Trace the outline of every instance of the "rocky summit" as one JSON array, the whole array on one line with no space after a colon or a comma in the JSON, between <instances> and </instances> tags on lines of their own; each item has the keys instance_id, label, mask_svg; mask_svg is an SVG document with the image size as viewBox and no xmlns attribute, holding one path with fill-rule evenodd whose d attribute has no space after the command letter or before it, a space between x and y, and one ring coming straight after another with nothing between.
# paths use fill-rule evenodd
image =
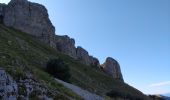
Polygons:
<instances>
[{"instance_id":1,"label":"rocky summit","mask_svg":"<svg viewBox=\"0 0 170 100\"><path fill-rule=\"evenodd\" d=\"M11 0L8 5L2 4L0 4L0 16L1 22L5 25L29 34L35 37L45 43L56 49L56 50L69 56L77 60L78 60L84 64L91 66L93 66L100 67L100 63L98 59L90 55L89 54L85 49L79 46L77 48L75 45L75 40L67 36L68 35L60 36L55 34L55 28L51 22L49 18L48 12L46 8L43 5L35 3L30 2L26 0ZM111 63L106 61L106 63L104 67L104 70L105 72L110 74L111 72L114 77L112 78L120 79L122 80L123 79L121 75L120 67L118 64L116 68L115 65Z\"/></svg>"},{"instance_id":2,"label":"rocky summit","mask_svg":"<svg viewBox=\"0 0 170 100\"><path fill-rule=\"evenodd\" d=\"M27 0L11 0L7 6L5 7L4 20L4 24L7 26L12 27L16 29L18 29L22 31L35 36L41 40L51 45L52 46L54 45L54 41L55 29L48 17L48 14L46 8L42 5L35 3L28 2Z\"/></svg>"},{"instance_id":3,"label":"rocky summit","mask_svg":"<svg viewBox=\"0 0 170 100\"><path fill-rule=\"evenodd\" d=\"M101 65L103 70L110 75L115 79L119 79L119 80L123 81L123 79L119 64L117 61L110 57L108 57L103 65Z\"/></svg>"}]
</instances>

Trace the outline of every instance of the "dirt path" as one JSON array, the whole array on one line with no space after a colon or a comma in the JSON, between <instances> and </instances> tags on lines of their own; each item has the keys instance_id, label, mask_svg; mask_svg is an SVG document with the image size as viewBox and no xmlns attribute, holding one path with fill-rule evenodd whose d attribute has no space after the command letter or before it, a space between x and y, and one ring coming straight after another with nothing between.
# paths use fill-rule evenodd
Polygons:
<instances>
[{"instance_id":1,"label":"dirt path","mask_svg":"<svg viewBox=\"0 0 170 100\"><path fill-rule=\"evenodd\" d=\"M57 79L55 80L62 84L66 87L70 89L74 92L79 95L86 100L104 100L104 98L100 96L90 92L82 89L79 87L69 83L67 83L63 81Z\"/></svg>"}]
</instances>

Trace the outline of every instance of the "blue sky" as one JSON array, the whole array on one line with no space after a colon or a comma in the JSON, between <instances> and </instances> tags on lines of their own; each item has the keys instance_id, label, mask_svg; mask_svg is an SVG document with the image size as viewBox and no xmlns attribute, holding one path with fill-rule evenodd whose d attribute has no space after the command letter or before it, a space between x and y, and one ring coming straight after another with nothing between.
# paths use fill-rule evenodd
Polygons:
<instances>
[{"instance_id":1,"label":"blue sky","mask_svg":"<svg viewBox=\"0 0 170 100\"><path fill-rule=\"evenodd\" d=\"M40 3L46 6L49 12L50 18L52 22L56 28L56 34L61 35L67 34L68 35L76 40L76 45L79 45L83 47L92 55L98 58L102 64L106 58L106 57L110 56L116 59L120 64L124 79L127 83L135 87L143 92L147 94L167 93L170 92L170 5L170 0L29 0L31 1ZM0 2L9 2L9 0L0 0Z\"/></svg>"}]
</instances>

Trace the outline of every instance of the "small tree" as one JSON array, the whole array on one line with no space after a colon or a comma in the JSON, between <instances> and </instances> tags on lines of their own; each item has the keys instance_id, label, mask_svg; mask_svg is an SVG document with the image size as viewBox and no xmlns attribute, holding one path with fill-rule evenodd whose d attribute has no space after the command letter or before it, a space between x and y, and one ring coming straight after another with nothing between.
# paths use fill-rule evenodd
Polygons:
<instances>
[{"instance_id":1,"label":"small tree","mask_svg":"<svg viewBox=\"0 0 170 100\"><path fill-rule=\"evenodd\" d=\"M46 68L48 73L52 75L57 78L67 82L69 82L70 76L70 71L69 73L70 70L68 66L67 67L67 63L66 65L63 60L59 59L52 59L48 61L47 64Z\"/></svg>"}]
</instances>

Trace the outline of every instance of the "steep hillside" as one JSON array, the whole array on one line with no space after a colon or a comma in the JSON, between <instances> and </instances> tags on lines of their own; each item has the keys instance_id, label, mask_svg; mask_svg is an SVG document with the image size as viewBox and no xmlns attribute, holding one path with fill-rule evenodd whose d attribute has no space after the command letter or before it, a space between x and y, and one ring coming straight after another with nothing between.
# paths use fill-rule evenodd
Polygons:
<instances>
[{"instance_id":1,"label":"steep hillside","mask_svg":"<svg viewBox=\"0 0 170 100\"><path fill-rule=\"evenodd\" d=\"M55 81L53 77L46 73L43 68L44 68L49 58L56 57L55 55L58 55L54 50L44 45L33 39L33 37L19 31L8 28L2 25L0 25L0 68L3 68L7 73L11 75L16 82L19 82L19 80L29 79L27 74L32 75L31 79L40 84L41 84L41 87L45 87L48 92L47 95L56 99L56 100L60 99L63 100L76 99L81 100L81 97L80 97L71 91Z\"/></svg>"},{"instance_id":2,"label":"steep hillside","mask_svg":"<svg viewBox=\"0 0 170 100\"><path fill-rule=\"evenodd\" d=\"M125 97L130 95L131 97L140 99L141 100L147 100L148 98L139 91L128 85L107 75L104 73L99 69L95 67L87 66L83 64L78 60L74 60L74 59L66 55L60 53L55 50L47 45L45 45L36 39L34 37L20 31L10 28L7 27L1 24L0 27L0 67L2 67L11 75L16 79L18 74L24 76L24 74L28 72L33 74L36 80L42 83L50 89L57 91L55 95L59 95L55 98L66 98L64 99L72 98L81 99L81 98L72 92L56 82L55 82L53 78L46 73L44 69L45 69L46 64L49 59L58 57L64 60L69 66L71 70L71 83L81 87L87 90L100 95L106 97L106 93L112 90L113 94L113 97ZM17 69L17 72L12 72ZM119 95L114 95L117 94Z\"/></svg>"}]
</instances>

